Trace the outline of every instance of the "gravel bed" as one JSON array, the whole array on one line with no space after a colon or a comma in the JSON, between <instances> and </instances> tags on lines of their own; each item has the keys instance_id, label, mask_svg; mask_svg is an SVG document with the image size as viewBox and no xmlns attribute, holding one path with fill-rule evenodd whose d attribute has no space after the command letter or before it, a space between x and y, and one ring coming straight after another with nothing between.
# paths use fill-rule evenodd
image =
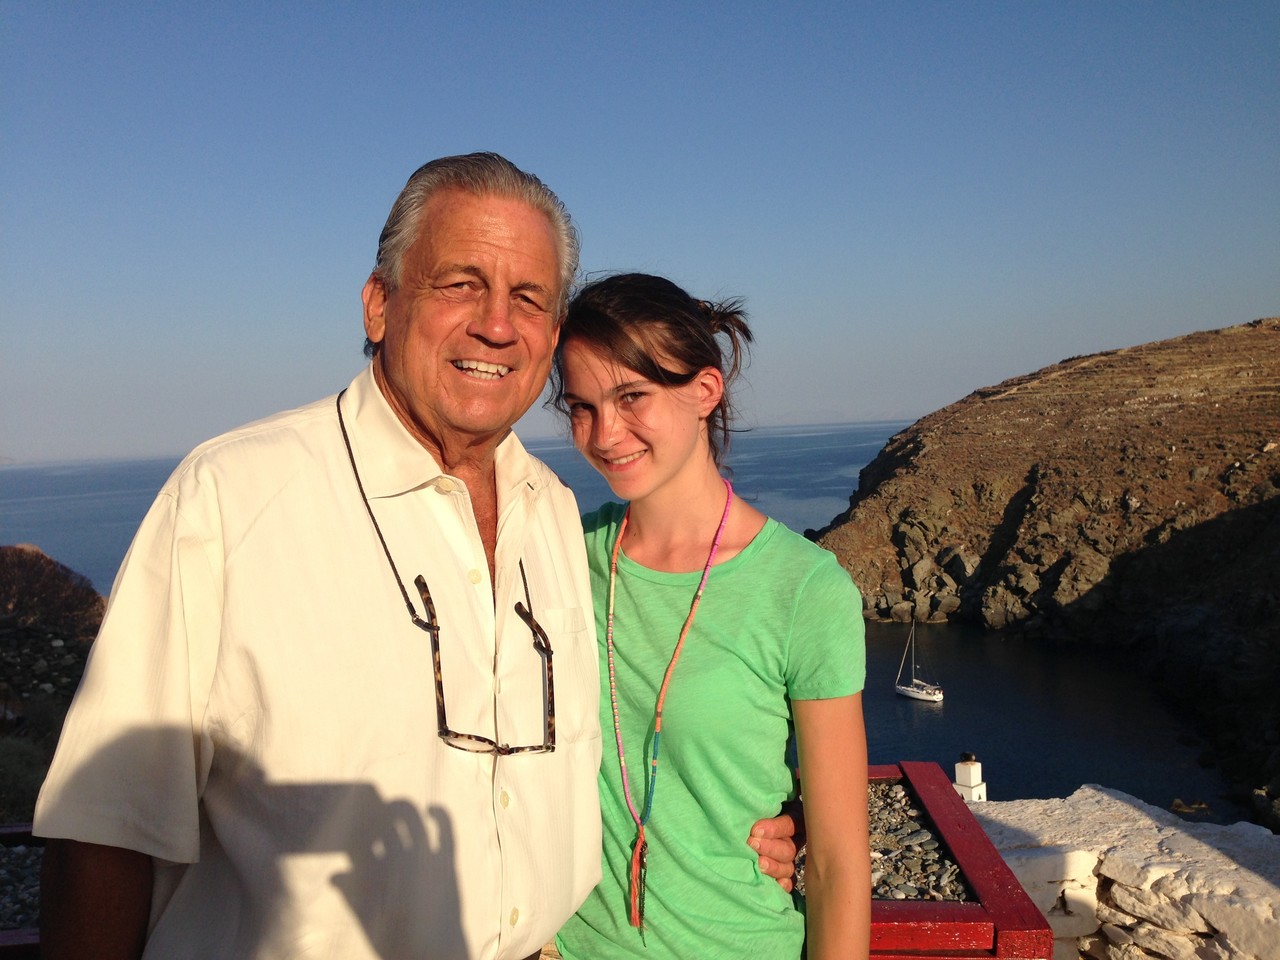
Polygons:
<instances>
[{"instance_id":1,"label":"gravel bed","mask_svg":"<svg viewBox=\"0 0 1280 960\"><path fill-rule=\"evenodd\" d=\"M967 901L971 895L961 878L958 865L951 860L948 852L932 831L927 820L900 783L877 782L869 784L868 799L873 899L904 900ZM804 893L803 855L798 864L797 889Z\"/></svg>"},{"instance_id":2,"label":"gravel bed","mask_svg":"<svg viewBox=\"0 0 1280 960\"><path fill-rule=\"evenodd\" d=\"M970 895L955 864L903 786L897 783L871 783L868 792L873 898L887 900L917 900L966 901ZM38 846L0 847L0 929L35 927L38 919L38 884L42 849ZM797 888L803 893L803 854L797 876Z\"/></svg>"},{"instance_id":3,"label":"gravel bed","mask_svg":"<svg viewBox=\"0 0 1280 960\"><path fill-rule=\"evenodd\" d=\"M39 908L39 876L43 850L41 846L0 846L0 930L31 928L37 927Z\"/></svg>"}]
</instances>

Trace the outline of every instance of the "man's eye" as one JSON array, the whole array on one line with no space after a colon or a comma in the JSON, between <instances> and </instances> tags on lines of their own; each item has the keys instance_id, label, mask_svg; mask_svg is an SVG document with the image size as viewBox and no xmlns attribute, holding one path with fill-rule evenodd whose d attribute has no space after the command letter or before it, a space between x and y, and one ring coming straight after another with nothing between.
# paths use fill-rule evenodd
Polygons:
<instances>
[{"instance_id":1,"label":"man's eye","mask_svg":"<svg viewBox=\"0 0 1280 960\"><path fill-rule=\"evenodd\" d=\"M454 282L450 282L439 285L437 289L446 296L452 299L471 299L479 295L479 286L472 281L465 280Z\"/></svg>"}]
</instances>

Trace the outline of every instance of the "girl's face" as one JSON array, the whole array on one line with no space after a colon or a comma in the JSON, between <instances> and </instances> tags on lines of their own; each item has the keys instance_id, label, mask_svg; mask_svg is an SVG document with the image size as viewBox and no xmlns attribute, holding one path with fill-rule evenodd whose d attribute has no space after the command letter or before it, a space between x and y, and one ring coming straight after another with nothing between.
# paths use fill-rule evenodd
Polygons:
<instances>
[{"instance_id":1,"label":"girl's face","mask_svg":"<svg viewBox=\"0 0 1280 960\"><path fill-rule=\"evenodd\" d=\"M575 339L564 345L562 356L564 399L568 408L575 447L607 481L615 494L625 500L636 501L662 490L679 489L682 482L700 479L711 460L706 418L723 396L723 379L715 368L704 368L686 385L675 387L658 385Z\"/></svg>"}]
</instances>

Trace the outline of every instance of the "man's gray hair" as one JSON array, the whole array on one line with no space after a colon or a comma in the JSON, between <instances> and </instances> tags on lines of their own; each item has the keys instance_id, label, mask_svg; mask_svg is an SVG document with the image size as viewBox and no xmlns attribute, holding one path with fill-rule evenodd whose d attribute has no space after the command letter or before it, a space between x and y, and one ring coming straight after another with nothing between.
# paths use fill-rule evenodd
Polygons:
<instances>
[{"instance_id":1,"label":"man's gray hair","mask_svg":"<svg viewBox=\"0 0 1280 960\"><path fill-rule=\"evenodd\" d=\"M555 233L560 271L560 289L555 311L557 320L563 317L579 261L579 239L567 209L557 196L537 177L521 170L502 156L491 152L478 152L473 154L445 157L428 162L414 172L397 198L380 235L374 273L391 292L402 281L404 256L421 235L423 209L438 191L452 188L464 190L476 196L497 196L523 201L547 216Z\"/></svg>"}]
</instances>

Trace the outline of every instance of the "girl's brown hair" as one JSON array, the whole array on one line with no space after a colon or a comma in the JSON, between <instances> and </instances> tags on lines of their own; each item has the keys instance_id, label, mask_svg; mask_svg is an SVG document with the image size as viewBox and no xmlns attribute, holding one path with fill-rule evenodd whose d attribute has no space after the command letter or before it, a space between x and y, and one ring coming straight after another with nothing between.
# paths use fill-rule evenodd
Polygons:
<instances>
[{"instance_id":1,"label":"girl's brown hair","mask_svg":"<svg viewBox=\"0 0 1280 960\"><path fill-rule=\"evenodd\" d=\"M711 366L721 373L726 387L720 402L707 419L712 456L720 466L729 444L733 410L728 386L743 366L752 337L740 299L714 303L696 299L670 280L648 274L630 273L611 276L586 284L572 299L562 325L551 376L553 406L567 416L569 412L564 399L563 352L571 340L585 344L612 361L637 372L646 379L663 386L681 386L691 382L699 371Z\"/></svg>"}]
</instances>

